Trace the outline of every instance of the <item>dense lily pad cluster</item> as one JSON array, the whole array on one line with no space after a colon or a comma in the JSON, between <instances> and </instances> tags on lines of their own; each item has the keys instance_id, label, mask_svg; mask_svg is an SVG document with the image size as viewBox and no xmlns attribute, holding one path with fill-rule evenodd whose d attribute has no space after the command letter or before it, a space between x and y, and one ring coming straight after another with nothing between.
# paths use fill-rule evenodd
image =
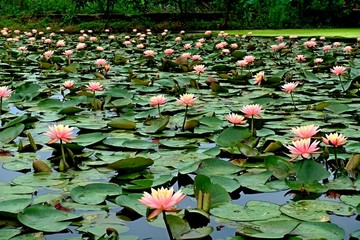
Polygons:
<instances>
[{"instance_id":1,"label":"dense lily pad cluster","mask_svg":"<svg viewBox=\"0 0 360 240\"><path fill-rule=\"evenodd\" d=\"M211 235L214 229L208 225L210 220L233 230L233 234L262 238L318 238L341 239L345 237L344 229L331 222L331 215L352 216L360 211L360 179L358 175L360 160L359 104L360 86L360 39L301 38L296 36L268 38L251 36L231 36L224 32L215 34L210 31L194 34L142 31L134 30L130 33L94 33L90 30L75 34L47 29L42 32L34 29L27 32L3 28L0 40L0 75L1 124L0 131L2 174L14 173L0 183L0 217L6 220L0 229L0 235L7 239L43 239L44 235L74 229L88 239L139 239L126 233L129 229L127 222L148 216L150 210L157 214L174 207L152 204L150 209L139 201L145 192L160 191L165 195L172 191L166 189L174 186L182 190L181 201L191 198L197 201L193 207L178 202L177 211L166 215L167 228L175 239L193 239ZM241 194L248 191L258 193L288 191L294 201L280 205L260 199L249 201L243 206L236 201ZM336 196L341 201L323 200L326 196ZM356 230L351 236L359 237L360 233ZM155 220L155 224L164 226L161 221Z\"/></svg>"}]
</instances>

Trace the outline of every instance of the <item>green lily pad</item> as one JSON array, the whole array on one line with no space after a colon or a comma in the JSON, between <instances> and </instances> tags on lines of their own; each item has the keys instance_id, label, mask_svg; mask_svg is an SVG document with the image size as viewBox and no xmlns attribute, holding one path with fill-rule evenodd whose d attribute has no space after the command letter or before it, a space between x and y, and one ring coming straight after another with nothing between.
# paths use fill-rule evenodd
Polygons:
<instances>
[{"instance_id":1,"label":"green lily pad","mask_svg":"<svg viewBox=\"0 0 360 240\"><path fill-rule=\"evenodd\" d=\"M152 165L154 162L153 160L149 158L139 157L134 157L136 158L132 158L122 159L117 161L113 163L108 165L109 168L119 171L124 172L133 172L140 171Z\"/></svg>"},{"instance_id":2,"label":"green lily pad","mask_svg":"<svg viewBox=\"0 0 360 240\"><path fill-rule=\"evenodd\" d=\"M246 128L236 127L232 127L225 129L217 138L215 143L221 147L233 147L238 143L242 141L251 136L251 132Z\"/></svg>"},{"instance_id":3,"label":"green lily pad","mask_svg":"<svg viewBox=\"0 0 360 240\"><path fill-rule=\"evenodd\" d=\"M316 239L329 239L340 240L344 239L345 233L345 231L341 228L335 224L322 222L302 222L296 229L291 232L291 234L296 236L301 239L307 240Z\"/></svg>"},{"instance_id":4,"label":"green lily pad","mask_svg":"<svg viewBox=\"0 0 360 240\"><path fill-rule=\"evenodd\" d=\"M210 213L214 216L221 218L228 219L234 221L244 222L251 221L256 221L269 219L278 217L282 214L279 210L280 206L276 204L268 202L258 201L249 201L245 207L235 204L231 203L219 204L216 205L210 209Z\"/></svg>"},{"instance_id":5,"label":"green lily pad","mask_svg":"<svg viewBox=\"0 0 360 240\"><path fill-rule=\"evenodd\" d=\"M125 119L114 119L109 122L108 123L107 125L113 128L118 129L123 129L132 130L136 129L136 123L132 121Z\"/></svg>"},{"instance_id":6,"label":"green lily pad","mask_svg":"<svg viewBox=\"0 0 360 240\"><path fill-rule=\"evenodd\" d=\"M58 232L66 229L71 223L71 221L80 218L78 215L71 213L63 211L56 210L54 207L50 206L39 205L35 205L24 209L23 211L18 214L18 219L21 223L30 228L41 231L48 232Z\"/></svg>"},{"instance_id":7,"label":"green lily pad","mask_svg":"<svg viewBox=\"0 0 360 240\"><path fill-rule=\"evenodd\" d=\"M145 126L144 131L147 133L156 133L154 134L160 133L165 130L170 120L170 116L162 116L162 117L155 119L153 119L148 122L151 125Z\"/></svg>"},{"instance_id":8,"label":"green lily pad","mask_svg":"<svg viewBox=\"0 0 360 240\"><path fill-rule=\"evenodd\" d=\"M330 221L330 216L327 214L330 213L342 216L350 216L355 213L355 209L352 207L342 203L329 201L319 200L301 200L296 202L292 202L285 204L280 207L280 211L285 214L293 218L298 219L303 221L316 222L326 222Z\"/></svg>"},{"instance_id":9,"label":"green lily pad","mask_svg":"<svg viewBox=\"0 0 360 240\"><path fill-rule=\"evenodd\" d=\"M214 158L210 158L206 159L203 159L199 165L199 167L196 171L197 174L202 174L207 176L220 175L226 175L239 172L241 169L238 167L230 163L220 159Z\"/></svg>"},{"instance_id":10,"label":"green lily pad","mask_svg":"<svg viewBox=\"0 0 360 240\"><path fill-rule=\"evenodd\" d=\"M146 212L147 206L143 204L138 201L142 196L142 194L134 193L133 194L123 195L118 196L115 200L116 204L120 205L121 206L132 210L144 216L146 215Z\"/></svg>"},{"instance_id":11,"label":"green lily pad","mask_svg":"<svg viewBox=\"0 0 360 240\"><path fill-rule=\"evenodd\" d=\"M18 199L15 199L3 201L0 202L0 215L5 215L8 213L16 214L20 212L32 203L32 199L30 198L23 198L19 197Z\"/></svg>"},{"instance_id":12,"label":"green lily pad","mask_svg":"<svg viewBox=\"0 0 360 240\"><path fill-rule=\"evenodd\" d=\"M285 216L281 216L273 219L269 219L262 221L255 221L248 223L240 223L237 227L237 233L241 234L241 235L255 238L268 239L280 239L284 238L287 234L291 233L300 223L300 221Z\"/></svg>"},{"instance_id":13,"label":"green lily pad","mask_svg":"<svg viewBox=\"0 0 360 240\"><path fill-rule=\"evenodd\" d=\"M21 230L17 228L11 226L8 226L0 228L0 240L5 240L12 239L12 237L13 237L20 234L21 232Z\"/></svg>"},{"instance_id":14,"label":"green lily pad","mask_svg":"<svg viewBox=\"0 0 360 240\"><path fill-rule=\"evenodd\" d=\"M82 134L78 135L76 139L73 140L73 142L78 144L82 146L89 146L97 143L102 141L103 140L107 137L107 134L103 133L95 132L96 133L92 133Z\"/></svg>"},{"instance_id":15,"label":"green lily pad","mask_svg":"<svg viewBox=\"0 0 360 240\"><path fill-rule=\"evenodd\" d=\"M25 125L21 123L19 123L14 126L7 128L4 130L0 132L0 141L3 143L9 143L12 141L22 133L25 128Z\"/></svg>"},{"instance_id":16,"label":"green lily pad","mask_svg":"<svg viewBox=\"0 0 360 240\"><path fill-rule=\"evenodd\" d=\"M108 196L112 196L121 194L121 189L118 185L114 184L104 183L91 183L84 186L79 186L72 189L70 193L73 200L79 203L86 204L99 204L103 202Z\"/></svg>"}]
</instances>

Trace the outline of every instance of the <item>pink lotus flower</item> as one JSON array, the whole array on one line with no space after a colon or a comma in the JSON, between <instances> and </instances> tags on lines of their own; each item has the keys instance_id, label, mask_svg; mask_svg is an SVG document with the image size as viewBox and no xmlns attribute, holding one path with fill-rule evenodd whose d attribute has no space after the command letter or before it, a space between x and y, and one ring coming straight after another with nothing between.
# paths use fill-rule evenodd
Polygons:
<instances>
[{"instance_id":1,"label":"pink lotus flower","mask_svg":"<svg viewBox=\"0 0 360 240\"><path fill-rule=\"evenodd\" d=\"M250 56L246 56L243 58L246 62L250 63L254 62L255 58L254 56L248 55Z\"/></svg>"},{"instance_id":2,"label":"pink lotus flower","mask_svg":"<svg viewBox=\"0 0 360 240\"><path fill-rule=\"evenodd\" d=\"M265 76L264 73L265 75L264 71L261 71L255 75L255 80L253 84L260 86L262 81L265 80Z\"/></svg>"},{"instance_id":3,"label":"pink lotus flower","mask_svg":"<svg viewBox=\"0 0 360 240\"><path fill-rule=\"evenodd\" d=\"M228 49L222 49L221 54L221 55L225 56L229 54L230 54L230 50Z\"/></svg>"},{"instance_id":4,"label":"pink lotus flower","mask_svg":"<svg viewBox=\"0 0 360 240\"><path fill-rule=\"evenodd\" d=\"M240 60L236 62L236 65L240 67L244 67L248 65L249 63L245 60Z\"/></svg>"},{"instance_id":5,"label":"pink lotus flower","mask_svg":"<svg viewBox=\"0 0 360 240\"><path fill-rule=\"evenodd\" d=\"M192 106L193 104L193 103L198 99L194 97L194 94L190 94L186 93L179 96L181 97L176 101L178 102L180 106L186 105L188 106Z\"/></svg>"},{"instance_id":6,"label":"pink lotus flower","mask_svg":"<svg viewBox=\"0 0 360 240\"><path fill-rule=\"evenodd\" d=\"M55 51L47 51L43 53L43 56L47 59L51 58L54 52Z\"/></svg>"},{"instance_id":7,"label":"pink lotus flower","mask_svg":"<svg viewBox=\"0 0 360 240\"><path fill-rule=\"evenodd\" d=\"M278 45L271 45L270 48L271 51L275 51L274 52L278 50Z\"/></svg>"},{"instance_id":8,"label":"pink lotus flower","mask_svg":"<svg viewBox=\"0 0 360 240\"><path fill-rule=\"evenodd\" d=\"M205 38L202 38L198 39L198 42L203 43L206 41Z\"/></svg>"},{"instance_id":9,"label":"pink lotus flower","mask_svg":"<svg viewBox=\"0 0 360 240\"><path fill-rule=\"evenodd\" d=\"M191 60L196 61L201 61L202 59L200 55L193 55L191 58Z\"/></svg>"},{"instance_id":10,"label":"pink lotus flower","mask_svg":"<svg viewBox=\"0 0 360 240\"><path fill-rule=\"evenodd\" d=\"M290 161L294 160L298 157L301 156L304 158L308 158L312 155L310 154L321 153L317 150L319 150L318 145L321 142L317 141L314 141L312 144L310 138L304 138L306 139L301 139L293 141L292 140L292 145L294 146L285 146L290 150L291 154L292 154L296 155Z\"/></svg>"},{"instance_id":11,"label":"pink lotus flower","mask_svg":"<svg viewBox=\"0 0 360 240\"><path fill-rule=\"evenodd\" d=\"M347 138L342 135L343 134L336 133L332 133L330 134L325 134L326 136L326 138L322 138L322 140L325 144L330 145L337 147L344 145L346 142Z\"/></svg>"},{"instance_id":12,"label":"pink lotus flower","mask_svg":"<svg viewBox=\"0 0 360 240\"><path fill-rule=\"evenodd\" d=\"M255 116L256 117L261 118L260 113L263 111L261 106L258 104L249 104L251 105L247 105L243 107L240 111L244 113L245 115L243 116L247 117L251 117Z\"/></svg>"},{"instance_id":13,"label":"pink lotus flower","mask_svg":"<svg viewBox=\"0 0 360 240\"><path fill-rule=\"evenodd\" d=\"M237 49L238 48L238 44L234 43L233 42L230 46L231 49Z\"/></svg>"},{"instance_id":14,"label":"pink lotus flower","mask_svg":"<svg viewBox=\"0 0 360 240\"><path fill-rule=\"evenodd\" d=\"M96 91L101 91L103 90L103 86L98 82L89 82L87 86L86 87L87 90L95 92Z\"/></svg>"},{"instance_id":15,"label":"pink lotus flower","mask_svg":"<svg viewBox=\"0 0 360 240\"><path fill-rule=\"evenodd\" d=\"M71 89L75 84L76 83L72 80L68 80L63 83L63 87L67 89Z\"/></svg>"},{"instance_id":16,"label":"pink lotus flower","mask_svg":"<svg viewBox=\"0 0 360 240\"><path fill-rule=\"evenodd\" d=\"M187 43L189 44L185 44L184 46L184 50L185 49L187 50L191 48L191 44Z\"/></svg>"},{"instance_id":17,"label":"pink lotus flower","mask_svg":"<svg viewBox=\"0 0 360 240\"><path fill-rule=\"evenodd\" d=\"M85 43L79 43L78 45L77 43L76 49L80 50L85 49L86 45Z\"/></svg>"},{"instance_id":18,"label":"pink lotus flower","mask_svg":"<svg viewBox=\"0 0 360 240\"><path fill-rule=\"evenodd\" d=\"M176 37L175 40L177 42L179 42L183 39L180 37Z\"/></svg>"},{"instance_id":19,"label":"pink lotus flower","mask_svg":"<svg viewBox=\"0 0 360 240\"><path fill-rule=\"evenodd\" d=\"M310 138L314 136L318 131L319 133L319 127L312 124L310 125L302 126L294 128L290 128L292 129L290 131L297 136L301 138Z\"/></svg>"},{"instance_id":20,"label":"pink lotus flower","mask_svg":"<svg viewBox=\"0 0 360 240\"><path fill-rule=\"evenodd\" d=\"M137 47L135 48L139 49L143 49L145 47L144 44L139 44L135 46Z\"/></svg>"},{"instance_id":21,"label":"pink lotus flower","mask_svg":"<svg viewBox=\"0 0 360 240\"><path fill-rule=\"evenodd\" d=\"M53 41L50 39L45 39L44 42L45 44L49 44Z\"/></svg>"},{"instance_id":22,"label":"pink lotus flower","mask_svg":"<svg viewBox=\"0 0 360 240\"><path fill-rule=\"evenodd\" d=\"M323 61L323 59L321 58L317 58L314 60L314 64L322 63Z\"/></svg>"},{"instance_id":23,"label":"pink lotus flower","mask_svg":"<svg viewBox=\"0 0 360 240\"><path fill-rule=\"evenodd\" d=\"M72 139L74 139L76 138L72 136L73 132L73 128L66 125L59 124L57 125L49 126L49 130L45 133L46 137L47 135L51 140L47 143L50 144L54 143L58 141L69 143Z\"/></svg>"},{"instance_id":24,"label":"pink lotus flower","mask_svg":"<svg viewBox=\"0 0 360 240\"><path fill-rule=\"evenodd\" d=\"M282 49L286 47L286 43L285 42L281 42L283 43L278 44L278 49Z\"/></svg>"},{"instance_id":25,"label":"pink lotus flower","mask_svg":"<svg viewBox=\"0 0 360 240\"><path fill-rule=\"evenodd\" d=\"M342 66L334 66L331 70L331 71L334 75L338 75L337 76L346 74L346 67Z\"/></svg>"},{"instance_id":26,"label":"pink lotus flower","mask_svg":"<svg viewBox=\"0 0 360 240\"><path fill-rule=\"evenodd\" d=\"M111 40L115 40L117 38L113 35L111 35L107 37L109 38L107 39Z\"/></svg>"},{"instance_id":27,"label":"pink lotus flower","mask_svg":"<svg viewBox=\"0 0 360 240\"><path fill-rule=\"evenodd\" d=\"M287 83L282 86L282 90L287 93L289 94L297 87L299 83L297 82L289 82L291 83Z\"/></svg>"},{"instance_id":28,"label":"pink lotus flower","mask_svg":"<svg viewBox=\"0 0 360 240\"><path fill-rule=\"evenodd\" d=\"M86 39L86 37L84 36L79 36L78 39L79 42L84 42Z\"/></svg>"},{"instance_id":29,"label":"pink lotus flower","mask_svg":"<svg viewBox=\"0 0 360 240\"><path fill-rule=\"evenodd\" d=\"M108 63L107 62L105 59L97 59L96 61L95 59L95 64L99 67L104 66Z\"/></svg>"},{"instance_id":30,"label":"pink lotus flower","mask_svg":"<svg viewBox=\"0 0 360 240\"><path fill-rule=\"evenodd\" d=\"M322 41L325 41L326 39L326 37L325 36L321 36L319 39Z\"/></svg>"},{"instance_id":31,"label":"pink lotus flower","mask_svg":"<svg viewBox=\"0 0 360 240\"><path fill-rule=\"evenodd\" d=\"M197 42L195 45L196 48L202 48L203 44L201 42Z\"/></svg>"},{"instance_id":32,"label":"pink lotus flower","mask_svg":"<svg viewBox=\"0 0 360 240\"><path fill-rule=\"evenodd\" d=\"M295 35L291 35L290 34L289 39L293 39L292 40L299 38Z\"/></svg>"},{"instance_id":33,"label":"pink lotus flower","mask_svg":"<svg viewBox=\"0 0 360 240\"><path fill-rule=\"evenodd\" d=\"M107 72L110 70L110 64L109 66L108 64L104 66L104 71Z\"/></svg>"},{"instance_id":34,"label":"pink lotus flower","mask_svg":"<svg viewBox=\"0 0 360 240\"><path fill-rule=\"evenodd\" d=\"M169 56L173 54L174 52L174 50L172 49L165 49L164 52L167 56Z\"/></svg>"},{"instance_id":35,"label":"pink lotus flower","mask_svg":"<svg viewBox=\"0 0 360 240\"><path fill-rule=\"evenodd\" d=\"M58 42L57 40L56 46L59 47L64 47L66 43L65 42L64 40L59 40Z\"/></svg>"},{"instance_id":36,"label":"pink lotus flower","mask_svg":"<svg viewBox=\"0 0 360 240\"><path fill-rule=\"evenodd\" d=\"M28 49L26 47L22 46L17 48L19 49L17 50L22 51L26 51Z\"/></svg>"},{"instance_id":37,"label":"pink lotus flower","mask_svg":"<svg viewBox=\"0 0 360 240\"><path fill-rule=\"evenodd\" d=\"M0 87L0 96L1 100L3 98L9 98L11 95L12 94L12 90L8 89L8 88L7 86L4 86Z\"/></svg>"},{"instance_id":38,"label":"pink lotus flower","mask_svg":"<svg viewBox=\"0 0 360 240\"><path fill-rule=\"evenodd\" d=\"M285 39L284 38L283 36L279 36L275 38L277 39L277 41L281 42Z\"/></svg>"},{"instance_id":39,"label":"pink lotus flower","mask_svg":"<svg viewBox=\"0 0 360 240\"><path fill-rule=\"evenodd\" d=\"M90 37L89 41L90 40L92 42L96 41L97 39L97 37Z\"/></svg>"},{"instance_id":40,"label":"pink lotus flower","mask_svg":"<svg viewBox=\"0 0 360 240\"><path fill-rule=\"evenodd\" d=\"M345 46L343 49L344 52L350 53L352 51L352 47L350 46Z\"/></svg>"},{"instance_id":41,"label":"pink lotus flower","mask_svg":"<svg viewBox=\"0 0 360 240\"><path fill-rule=\"evenodd\" d=\"M306 59L304 55L297 55L295 59L299 62L303 62L307 60Z\"/></svg>"},{"instance_id":42,"label":"pink lotus flower","mask_svg":"<svg viewBox=\"0 0 360 240\"><path fill-rule=\"evenodd\" d=\"M212 32L208 30L207 32L206 30L204 34L207 36L211 35L212 33Z\"/></svg>"},{"instance_id":43,"label":"pink lotus flower","mask_svg":"<svg viewBox=\"0 0 360 240\"><path fill-rule=\"evenodd\" d=\"M191 53L184 53L180 56L187 59L191 58Z\"/></svg>"},{"instance_id":44,"label":"pink lotus flower","mask_svg":"<svg viewBox=\"0 0 360 240\"><path fill-rule=\"evenodd\" d=\"M124 41L123 45L124 44L125 46L129 46L133 44L132 43L131 41Z\"/></svg>"},{"instance_id":45,"label":"pink lotus flower","mask_svg":"<svg viewBox=\"0 0 360 240\"><path fill-rule=\"evenodd\" d=\"M64 55L67 57L71 56L73 53L73 51L71 50L66 50L65 52L64 50Z\"/></svg>"},{"instance_id":46,"label":"pink lotus flower","mask_svg":"<svg viewBox=\"0 0 360 240\"><path fill-rule=\"evenodd\" d=\"M203 65L195 65L194 68L194 72L198 74L203 73L204 73L207 68L208 67L206 67Z\"/></svg>"},{"instance_id":47,"label":"pink lotus flower","mask_svg":"<svg viewBox=\"0 0 360 240\"><path fill-rule=\"evenodd\" d=\"M147 218L147 219L151 219L155 217L161 213L161 212L166 211L172 212L177 210L173 208L174 206L175 205L182 201L186 196L186 195L181 192L181 190L177 191L174 195L174 191L173 188L168 189L166 188L161 187L159 190L151 189L151 196L148 192L144 192L142 198L138 200L145 205L153 209L155 209Z\"/></svg>"},{"instance_id":48,"label":"pink lotus flower","mask_svg":"<svg viewBox=\"0 0 360 240\"><path fill-rule=\"evenodd\" d=\"M226 119L226 120L235 125L239 125L246 124L246 120L244 120L244 117L240 115L234 113L230 113L225 117Z\"/></svg>"},{"instance_id":49,"label":"pink lotus flower","mask_svg":"<svg viewBox=\"0 0 360 240\"><path fill-rule=\"evenodd\" d=\"M215 45L215 48L218 49L223 49L224 47L225 46L221 43L219 43Z\"/></svg>"},{"instance_id":50,"label":"pink lotus flower","mask_svg":"<svg viewBox=\"0 0 360 240\"><path fill-rule=\"evenodd\" d=\"M158 96L154 96L150 98L150 106L156 106L165 104L167 101L167 100L164 95L156 95Z\"/></svg>"},{"instance_id":51,"label":"pink lotus flower","mask_svg":"<svg viewBox=\"0 0 360 240\"><path fill-rule=\"evenodd\" d=\"M331 45L325 45L323 48L324 51L328 51L331 50L332 46L331 48Z\"/></svg>"},{"instance_id":52,"label":"pink lotus flower","mask_svg":"<svg viewBox=\"0 0 360 240\"><path fill-rule=\"evenodd\" d=\"M316 41L314 40L310 40L312 41L308 41L304 42L304 46L308 48L311 48L316 46Z\"/></svg>"},{"instance_id":53,"label":"pink lotus flower","mask_svg":"<svg viewBox=\"0 0 360 240\"><path fill-rule=\"evenodd\" d=\"M144 51L144 56L147 57L154 57L155 56L155 52L152 50L148 50Z\"/></svg>"},{"instance_id":54,"label":"pink lotus flower","mask_svg":"<svg viewBox=\"0 0 360 240\"><path fill-rule=\"evenodd\" d=\"M335 42L334 41L333 46L337 47L341 46L341 43L339 42Z\"/></svg>"},{"instance_id":55,"label":"pink lotus flower","mask_svg":"<svg viewBox=\"0 0 360 240\"><path fill-rule=\"evenodd\" d=\"M99 46L97 46L96 49L97 51L101 52L105 49L103 47Z\"/></svg>"}]
</instances>

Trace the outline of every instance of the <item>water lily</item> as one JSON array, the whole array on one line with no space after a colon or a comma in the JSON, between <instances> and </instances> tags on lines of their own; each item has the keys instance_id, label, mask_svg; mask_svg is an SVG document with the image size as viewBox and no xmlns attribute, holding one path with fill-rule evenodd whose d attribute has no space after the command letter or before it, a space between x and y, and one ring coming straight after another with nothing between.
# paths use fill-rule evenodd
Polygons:
<instances>
[{"instance_id":1,"label":"water lily","mask_svg":"<svg viewBox=\"0 0 360 240\"><path fill-rule=\"evenodd\" d=\"M182 131L184 131L185 124L187 116L188 107L193 105L197 98L194 97L194 94L186 94L188 93L181 95L179 99L177 101L181 107L182 106L184 105L186 106L185 110L185 114L182 126Z\"/></svg>"},{"instance_id":2,"label":"water lily","mask_svg":"<svg viewBox=\"0 0 360 240\"><path fill-rule=\"evenodd\" d=\"M261 106L258 104L251 104L243 107L240 111L244 113L245 117L251 117L251 132L253 136L255 136L254 119L254 117L261 118L260 113L263 111Z\"/></svg>"},{"instance_id":3,"label":"water lily","mask_svg":"<svg viewBox=\"0 0 360 240\"><path fill-rule=\"evenodd\" d=\"M49 126L49 130L45 133L46 136L50 138L50 140L48 144L56 143L54 142L60 141L61 153L62 156L59 165L59 170L62 171L66 170L70 167L66 160L64 150L64 145L63 147L64 142L69 144L71 140L75 139L75 137L73 137L73 128L66 125L59 124L57 125Z\"/></svg>"},{"instance_id":4,"label":"water lily","mask_svg":"<svg viewBox=\"0 0 360 240\"><path fill-rule=\"evenodd\" d=\"M160 105L166 104L167 100L164 95L156 95L158 96L154 96L150 98L150 106L157 106L159 115L160 118L161 116Z\"/></svg>"}]
</instances>

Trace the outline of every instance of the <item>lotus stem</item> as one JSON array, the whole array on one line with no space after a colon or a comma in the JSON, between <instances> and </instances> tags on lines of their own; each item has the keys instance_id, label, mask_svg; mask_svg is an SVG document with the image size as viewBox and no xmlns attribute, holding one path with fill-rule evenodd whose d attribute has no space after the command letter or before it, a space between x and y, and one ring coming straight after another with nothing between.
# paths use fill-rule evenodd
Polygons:
<instances>
[{"instance_id":1,"label":"lotus stem","mask_svg":"<svg viewBox=\"0 0 360 240\"><path fill-rule=\"evenodd\" d=\"M63 142L60 138L61 157L61 159L59 165L59 170L62 172L68 169L69 167L69 166L66 161L64 149L63 144Z\"/></svg>"},{"instance_id":2,"label":"lotus stem","mask_svg":"<svg viewBox=\"0 0 360 240\"><path fill-rule=\"evenodd\" d=\"M251 130L252 136L255 136L254 122L254 118L252 115L251 120Z\"/></svg>"},{"instance_id":3,"label":"lotus stem","mask_svg":"<svg viewBox=\"0 0 360 240\"><path fill-rule=\"evenodd\" d=\"M340 168L340 164L339 160L337 156L336 147L333 147L333 149L335 160L336 168L339 169Z\"/></svg>"},{"instance_id":4,"label":"lotus stem","mask_svg":"<svg viewBox=\"0 0 360 240\"><path fill-rule=\"evenodd\" d=\"M186 121L188 108L188 105L186 105L184 118L182 126L182 131L184 131L184 129Z\"/></svg>"},{"instance_id":5,"label":"lotus stem","mask_svg":"<svg viewBox=\"0 0 360 240\"><path fill-rule=\"evenodd\" d=\"M201 88L199 88L200 74L198 74L198 78L195 82L196 86L196 90L197 88L198 90Z\"/></svg>"},{"instance_id":6,"label":"lotus stem","mask_svg":"<svg viewBox=\"0 0 360 240\"><path fill-rule=\"evenodd\" d=\"M341 75L339 75L339 78L340 82L343 92L345 92L345 90L341 77Z\"/></svg>"},{"instance_id":7,"label":"lotus stem","mask_svg":"<svg viewBox=\"0 0 360 240\"><path fill-rule=\"evenodd\" d=\"M164 211L162 211L163 215L164 222L169 236L170 240L174 240L171 230L166 218L166 212Z\"/></svg>"},{"instance_id":8,"label":"lotus stem","mask_svg":"<svg viewBox=\"0 0 360 240\"><path fill-rule=\"evenodd\" d=\"M159 117L163 116L161 115L160 104L157 105Z\"/></svg>"}]
</instances>

